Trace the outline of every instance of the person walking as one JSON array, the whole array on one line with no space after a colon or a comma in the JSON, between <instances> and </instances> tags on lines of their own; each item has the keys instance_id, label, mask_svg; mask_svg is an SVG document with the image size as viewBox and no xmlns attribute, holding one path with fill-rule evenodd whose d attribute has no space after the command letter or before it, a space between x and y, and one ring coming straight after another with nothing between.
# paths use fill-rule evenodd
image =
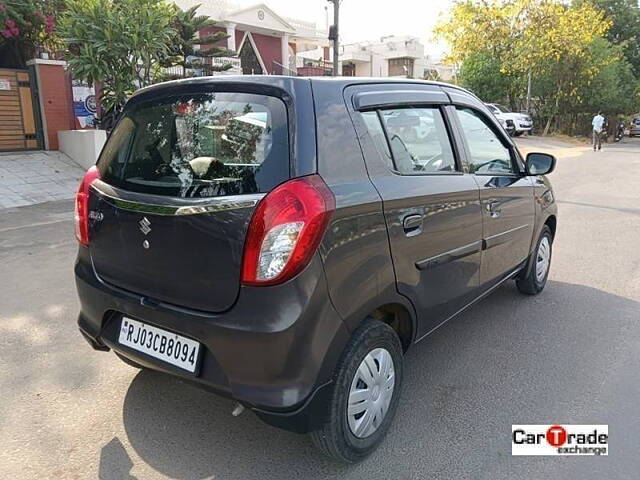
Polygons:
<instances>
[{"instance_id":1,"label":"person walking","mask_svg":"<svg viewBox=\"0 0 640 480\"><path fill-rule=\"evenodd\" d=\"M592 121L592 125L593 129L592 133L593 139L593 147L594 151L601 149L601 137L605 121L605 119L602 115L600 111L599 111Z\"/></svg>"}]
</instances>

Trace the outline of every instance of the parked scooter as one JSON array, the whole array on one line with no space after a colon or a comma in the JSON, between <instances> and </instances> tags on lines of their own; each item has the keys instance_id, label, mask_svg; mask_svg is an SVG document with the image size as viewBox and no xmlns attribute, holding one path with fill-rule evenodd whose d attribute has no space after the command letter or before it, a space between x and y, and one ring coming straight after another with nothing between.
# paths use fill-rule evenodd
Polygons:
<instances>
[{"instance_id":1,"label":"parked scooter","mask_svg":"<svg viewBox=\"0 0 640 480\"><path fill-rule=\"evenodd\" d=\"M614 137L614 142L619 142L624 136L625 127L624 122L620 121L618 124Z\"/></svg>"}]
</instances>

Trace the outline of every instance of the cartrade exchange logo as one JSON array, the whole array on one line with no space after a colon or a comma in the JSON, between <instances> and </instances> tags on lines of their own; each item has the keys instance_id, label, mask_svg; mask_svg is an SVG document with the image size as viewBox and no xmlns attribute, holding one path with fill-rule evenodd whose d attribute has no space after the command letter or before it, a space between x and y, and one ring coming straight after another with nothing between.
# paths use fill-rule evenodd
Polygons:
<instances>
[{"instance_id":1,"label":"cartrade exchange logo","mask_svg":"<svg viewBox=\"0 0 640 480\"><path fill-rule=\"evenodd\" d=\"M512 455L608 455L608 425L512 425Z\"/></svg>"}]
</instances>

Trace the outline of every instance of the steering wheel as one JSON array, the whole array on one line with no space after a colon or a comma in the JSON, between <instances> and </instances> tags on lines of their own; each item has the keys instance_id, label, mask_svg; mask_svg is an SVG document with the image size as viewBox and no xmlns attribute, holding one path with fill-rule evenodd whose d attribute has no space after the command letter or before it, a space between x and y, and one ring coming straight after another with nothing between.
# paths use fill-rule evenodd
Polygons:
<instances>
[{"instance_id":1,"label":"steering wheel","mask_svg":"<svg viewBox=\"0 0 640 480\"><path fill-rule=\"evenodd\" d=\"M420 166L419 171L425 171L427 170L432 171L437 171L441 169L435 165L443 160L442 153L437 153L429 158Z\"/></svg>"}]
</instances>

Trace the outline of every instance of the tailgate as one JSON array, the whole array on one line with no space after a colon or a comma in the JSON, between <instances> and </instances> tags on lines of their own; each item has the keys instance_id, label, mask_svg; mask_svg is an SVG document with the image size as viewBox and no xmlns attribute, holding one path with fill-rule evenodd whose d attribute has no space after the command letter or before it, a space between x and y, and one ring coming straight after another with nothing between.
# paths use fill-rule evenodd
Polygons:
<instances>
[{"instance_id":1,"label":"tailgate","mask_svg":"<svg viewBox=\"0 0 640 480\"><path fill-rule=\"evenodd\" d=\"M196 92L191 94L164 94L154 98L128 104L120 121L110 136L97 164L100 178L93 183L89 192L89 249L96 273L106 282L158 301L209 312L218 312L230 309L238 295L245 235L255 205L268 192L289 178L289 145L287 112L283 100L273 96L236 92Z\"/></svg>"},{"instance_id":2,"label":"tailgate","mask_svg":"<svg viewBox=\"0 0 640 480\"><path fill-rule=\"evenodd\" d=\"M246 195L239 197L227 197L201 202L146 196L143 203L132 194L112 187L97 180L92 187L90 210L98 213L91 221L91 236L90 253L95 270L104 281L127 290L172 304L212 312L224 311L232 306L237 298L245 232L254 207L261 195Z\"/></svg>"}]
</instances>

